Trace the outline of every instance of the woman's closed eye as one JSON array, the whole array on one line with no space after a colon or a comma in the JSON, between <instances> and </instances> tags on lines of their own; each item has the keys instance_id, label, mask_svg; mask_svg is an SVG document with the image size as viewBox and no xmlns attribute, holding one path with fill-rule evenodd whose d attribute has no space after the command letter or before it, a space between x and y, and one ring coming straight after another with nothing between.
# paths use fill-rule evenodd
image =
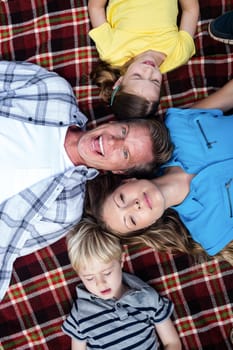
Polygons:
<instances>
[{"instance_id":1,"label":"woman's closed eye","mask_svg":"<svg viewBox=\"0 0 233 350\"><path fill-rule=\"evenodd\" d=\"M135 229L136 223L136 221L134 217L132 216L127 216L129 217L125 217L125 224L128 229L132 230L132 228Z\"/></svg>"},{"instance_id":2,"label":"woman's closed eye","mask_svg":"<svg viewBox=\"0 0 233 350\"><path fill-rule=\"evenodd\" d=\"M130 217L131 223L135 226L136 226L136 222L134 218L132 217Z\"/></svg>"}]
</instances>

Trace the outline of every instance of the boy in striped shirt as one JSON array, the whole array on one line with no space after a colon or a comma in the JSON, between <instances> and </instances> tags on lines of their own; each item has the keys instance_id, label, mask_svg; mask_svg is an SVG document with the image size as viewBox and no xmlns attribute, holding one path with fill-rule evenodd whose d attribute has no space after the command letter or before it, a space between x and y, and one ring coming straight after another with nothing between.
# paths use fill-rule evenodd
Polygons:
<instances>
[{"instance_id":1,"label":"boy in striped shirt","mask_svg":"<svg viewBox=\"0 0 233 350\"><path fill-rule=\"evenodd\" d=\"M95 223L89 219L85 219L76 226L69 234L67 240L69 257L74 270L79 274L82 284L77 287L77 298L74 303L70 314L62 326L63 331L72 338L72 350L97 349L95 348L116 350L133 349L154 350L159 348L159 341L156 334L157 333L165 350L181 350L181 344L178 335L170 318L173 308L171 301L161 296L150 286L135 276L121 271L124 260L124 254L118 238L101 231Z\"/></svg>"}]
</instances>

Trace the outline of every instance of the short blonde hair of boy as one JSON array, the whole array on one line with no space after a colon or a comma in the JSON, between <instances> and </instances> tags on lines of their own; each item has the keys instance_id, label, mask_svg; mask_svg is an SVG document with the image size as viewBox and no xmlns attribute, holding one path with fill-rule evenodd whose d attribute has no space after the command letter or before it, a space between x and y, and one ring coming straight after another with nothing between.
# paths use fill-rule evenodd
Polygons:
<instances>
[{"instance_id":1,"label":"short blonde hair of boy","mask_svg":"<svg viewBox=\"0 0 233 350\"><path fill-rule=\"evenodd\" d=\"M72 266L74 270L78 273L80 267L85 267L89 264L92 259L96 259L102 262L107 263L115 259L120 261L122 258L122 249L119 238L112 235L106 232L95 222L90 218L85 218L77 224L69 233L67 237L67 245L69 258Z\"/></svg>"}]
</instances>

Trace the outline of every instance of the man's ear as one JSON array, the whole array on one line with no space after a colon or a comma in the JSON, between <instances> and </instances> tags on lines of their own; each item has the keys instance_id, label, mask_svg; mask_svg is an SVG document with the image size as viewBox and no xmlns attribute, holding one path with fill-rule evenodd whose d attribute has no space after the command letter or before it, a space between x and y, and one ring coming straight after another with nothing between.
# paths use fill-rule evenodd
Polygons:
<instances>
[{"instance_id":1,"label":"man's ear","mask_svg":"<svg viewBox=\"0 0 233 350\"><path fill-rule=\"evenodd\" d=\"M125 261L126 253L123 252L121 258L121 267L123 268L124 263Z\"/></svg>"},{"instance_id":2,"label":"man's ear","mask_svg":"<svg viewBox=\"0 0 233 350\"><path fill-rule=\"evenodd\" d=\"M120 76L114 84L112 88L113 90L117 87L120 86L123 78L121 75L121 78Z\"/></svg>"}]
</instances>

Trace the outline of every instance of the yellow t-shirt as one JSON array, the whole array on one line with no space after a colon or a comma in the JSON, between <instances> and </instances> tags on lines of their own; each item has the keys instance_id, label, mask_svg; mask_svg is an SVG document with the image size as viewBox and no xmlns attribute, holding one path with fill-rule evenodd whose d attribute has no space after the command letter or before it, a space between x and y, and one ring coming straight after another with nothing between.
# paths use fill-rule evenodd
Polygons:
<instances>
[{"instance_id":1,"label":"yellow t-shirt","mask_svg":"<svg viewBox=\"0 0 233 350\"><path fill-rule=\"evenodd\" d=\"M160 51L166 55L166 58L160 67L161 74L169 71L187 62L191 56L195 54L195 48L193 39L190 34L184 31L178 31L177 23L178 5L177 0L110 0L107 7L107 22L89 32L89 36L92 38L96 45L100 58L114 66L121 66L131 58L145 51L150 50Z\"/></svg>"}]
</instances>

